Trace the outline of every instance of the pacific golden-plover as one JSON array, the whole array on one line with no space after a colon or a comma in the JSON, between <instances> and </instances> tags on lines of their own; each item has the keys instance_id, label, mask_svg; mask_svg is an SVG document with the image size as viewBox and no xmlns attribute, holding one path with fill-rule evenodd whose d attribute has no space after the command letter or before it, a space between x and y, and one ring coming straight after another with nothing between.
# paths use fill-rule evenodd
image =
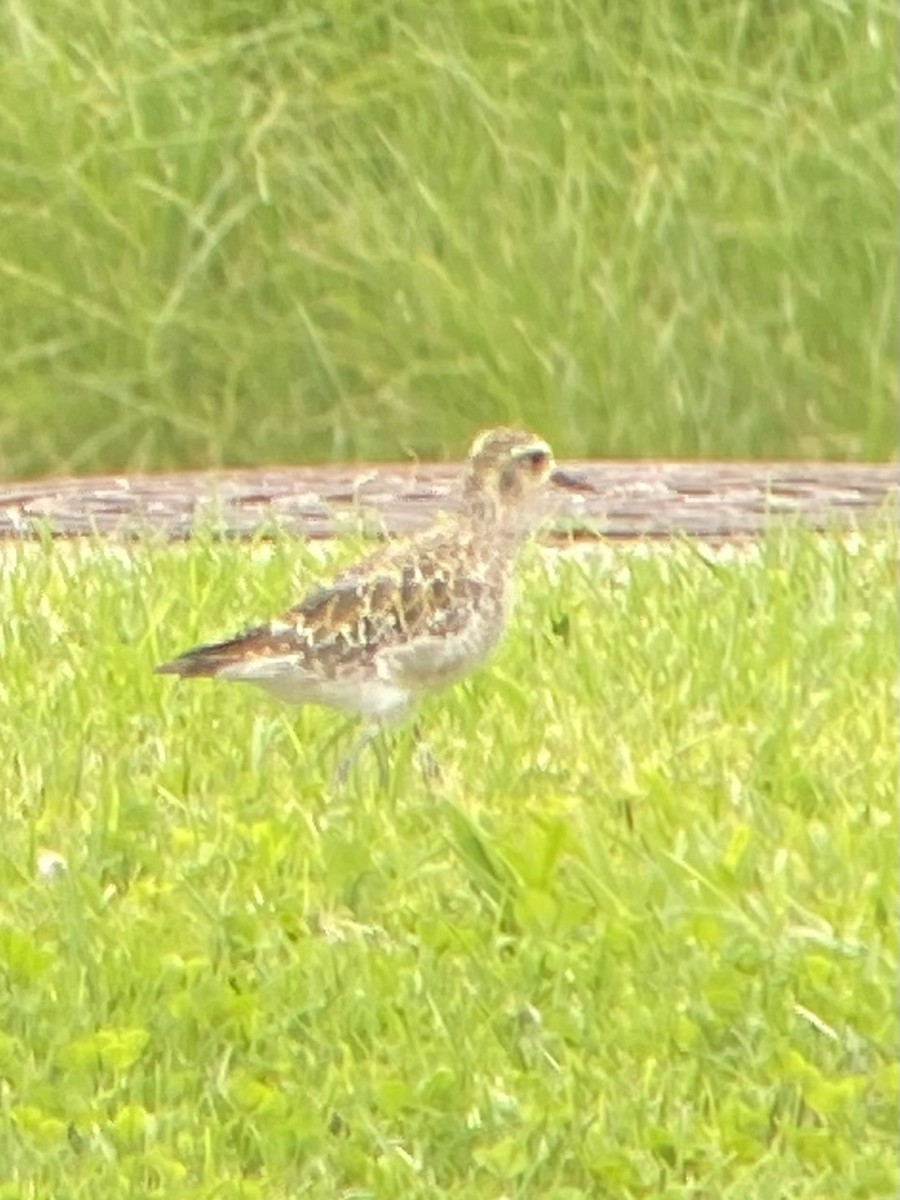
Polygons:
<instances>
[{"instance_id":1,"label":"pacific golden-plover","mask_svg":"<svg viewBox=\"0 0 900 1200\"><path fill-rule=\"evenodd\" d=\"M366 719L374 727L402 718L418 698L461 680L486 659L503 634L510 608L515 560L538 523L548 486L588 490L585 481L556 468L549 444L530 433L501 427L482 432L473 443L462 483L460 508L417 535L391 543L339 575L331 585L316 590L279 619L222 642L200 646L157 668L157 673L189 677L209 677L255 684L288 703L325 705Z\"/></svg>"}]
</instances>

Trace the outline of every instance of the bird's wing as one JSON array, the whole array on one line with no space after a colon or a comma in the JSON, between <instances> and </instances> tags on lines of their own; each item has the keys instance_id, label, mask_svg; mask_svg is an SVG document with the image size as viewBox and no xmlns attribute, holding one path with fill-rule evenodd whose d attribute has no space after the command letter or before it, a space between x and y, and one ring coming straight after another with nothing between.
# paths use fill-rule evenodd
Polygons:
<instances>
[{"instance_id":1,"label":"bird's wing","mask_svg":"<svg viewBox=\"0 0 900 1200\"><path fill-rule=\"evenodd\" d=\"M437 555L427 553L412 559L402 555L382 556L377 574L364 574L357 568L344 573L335 584L316 590L280 618L225 641L201 646L157 668L157 673L191 677L216 676L243 663L268 660L272 671L304 670L323 678L334 678L346 667L372 660L377 652L427 634L444 636L459 632L483 598L486 583L476 576L461 574Z\"/></svg>"}]
</instances>

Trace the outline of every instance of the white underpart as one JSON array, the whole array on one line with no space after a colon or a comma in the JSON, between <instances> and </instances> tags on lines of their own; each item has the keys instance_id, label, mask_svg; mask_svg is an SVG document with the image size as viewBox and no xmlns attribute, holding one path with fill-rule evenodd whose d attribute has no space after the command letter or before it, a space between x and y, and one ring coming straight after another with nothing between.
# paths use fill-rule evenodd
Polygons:
<instances>
[{"instance_id":1,"label":"white underpart","mask_svg":"<svg viewBox=\"0 0 900 1200\"><path fill-rule=\"evenodd\" d=\"M289 656L268 657L236 662L223 667L217 673L218 678L257 685L280 700L290 704L314 704L328 706L348 714L386 721L402 716L409 704L410 691L392 680L390 676L364 679L327 679L300 666L295 657Z\"/></svg>"},{"instance_id":2,"label":"white underpart","mask_svg":"<svg viewBox=\"0 0 900 1200\"><path fill-rule=\"evenodd\" d=\"M388 647L376 656L376 668L380 679L403 688L413 695L436 691L456 683L470 673L490 651L496 639L487 625L484 632L489 634L482 644L474 638L452 637L421 637L410 643Z\"/></svg>"}]
</instances>

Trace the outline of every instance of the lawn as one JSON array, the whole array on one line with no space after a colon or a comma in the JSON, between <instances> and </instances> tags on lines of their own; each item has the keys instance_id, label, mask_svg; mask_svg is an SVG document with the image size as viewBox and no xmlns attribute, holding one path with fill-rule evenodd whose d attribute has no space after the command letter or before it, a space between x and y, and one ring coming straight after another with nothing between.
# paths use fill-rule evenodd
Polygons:
<instances>
[{"instance_id":1,"label":"lawn","mask_svg":"<svg viewBox=\"0 0 900 1200\"><path fill-rule=\"evenodd\" d=\"M649 4L531 0L296 0L190 3L180 0L9 0L0 19L0 328L0 478L72 470L460 455L473 428L514 421L539 428L563 456L894 458L897 445L897 12L891 0L656 0Z\"/></svg>"},{"instance_id":2,"label":"lawn","mask_svg":"<svg viewBox=\"0 0 900 1200\"><path fill-rule=\"evenodd\" d=\"M353 731L326 710L287 711L250 688L155 678L152 665L191 645L272 615L357 547L308 547L283 537L254 544L6 544L0 553L3 853L0 928L0 1198L93 1197L397 1198L873 1200L897 1195L897 529L887 518L844 537L775 530L760 542L714 550L685 542L528 552L517 619L494 661L470 681L422 706L422 728L443 772L438 780L419 770L408 730L395 736L387 781L370 753L340 791L330 781Z\"/></svg>"}]
</instances>

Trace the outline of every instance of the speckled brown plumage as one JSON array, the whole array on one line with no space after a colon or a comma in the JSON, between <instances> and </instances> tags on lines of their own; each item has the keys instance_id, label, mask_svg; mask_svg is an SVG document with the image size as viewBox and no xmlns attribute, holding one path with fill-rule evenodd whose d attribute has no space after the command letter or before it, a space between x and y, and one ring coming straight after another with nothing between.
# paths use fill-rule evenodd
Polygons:
<instances>
[{"instance_id":1,"label":"speckled brown plumage","mask_svg":"<svg viewBox=\"0 0 900 1200\"><path fill-rule=\"evenodd\" d=\"M186 677L214 677L254 683L292 703L319 703L382 721L399 717L417 697L462 679L490 653L506 625L515 558L536 521L535 502L551 480L566 487L579 483L556 470L547 443L523 431L501 429L484 432L473 444L464 480L461 513L443 519L416 537L391 544L347 570L276 620L229 640L199 647L158 668L158 672Z\"/></svg>"}]
</instances>

